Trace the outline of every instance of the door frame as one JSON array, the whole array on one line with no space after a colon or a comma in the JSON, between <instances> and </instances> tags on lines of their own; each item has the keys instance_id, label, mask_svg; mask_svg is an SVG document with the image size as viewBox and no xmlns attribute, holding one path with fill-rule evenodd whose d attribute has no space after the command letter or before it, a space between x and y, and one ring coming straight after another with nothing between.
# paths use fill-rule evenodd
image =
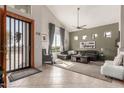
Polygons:
<instances>
[{"instance_id":1,"label":"door frame","mask_svg":"<svg viewBox=\"0 0 124 93\"><path fill-rule=\"evenodd\" d=\"M29 60L30 60L30 65L33 69L35 67L34 60L34 20L23 16L16 13L15 13L8 11L7 10L6 17L8 16L16 19L17 19L27 22L31 24L31 34L30 32L31 36L31 40L30 53L31 53L30 56L31 56Z\"/></svg>"},{"instance_id":2,"label":"door frame","mask_svg":"<svg viewBox=\"0 0 124 93\"><path fill-rule=\"evenodd\" d=\"M1 35L1 40L0 41L1 47L0 54L1 52L0 56L0 60L1 62L0 63L2 67L3 71L3 82L4 80L3 87L6 88L7 87L7 83L6 72L6 56L7 52L6 47L6 6L3 7L5 8L0 8L1 14L2 15L1 18L2 16L1 21L1 25L0 23L1 27L1 33L0 31Z\"/></svg>"},{"instance_id":3,"label":"door frame","mask_svg":"<svg viewBox=\"0 0 124 93\"><path fill-rule=\"evenodd\" d=\"M2 53L1 58L2 63L1 61L0 63L2 66L3 72L4 76L3 74L4 86L6 89L7 85L7 81L6 74L7 74L6 70L6 66L7 62L6 63L7 59L6 61L7 48L6 43L7 45L6 35L7 31L6 30L6 17L9 16L10 16L17 19L28 22L31 24L31 34L30 32L31 36L31 44L30 51L31 49L30 54L31 58L30 56L30 63L31 61L30 66L33 68L35 68L34 59L34 37L35 39L34 34L34 20L23 16L9 11L7 11L7 8L5 4L4 8L0 8L0 10L2 14L2 23L4 24L1 24L2 32L1 33L3 37L2 38L1 44L3 45L3 50L0 50L0 53Z\"/></svg>"}]
</instances>

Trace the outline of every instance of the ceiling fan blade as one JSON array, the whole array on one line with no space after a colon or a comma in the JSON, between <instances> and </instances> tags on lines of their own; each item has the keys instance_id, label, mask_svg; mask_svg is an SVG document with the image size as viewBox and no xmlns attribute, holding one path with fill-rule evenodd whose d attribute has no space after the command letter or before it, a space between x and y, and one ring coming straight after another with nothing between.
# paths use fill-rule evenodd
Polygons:
<instances>
[{"instance_id":1,"label":"ceiling fan blade","mask_svg":"<svg viewBox=\"0 0 124 93\"><path fill-rule=\"evenodd\" d=\"M82 28L82 30L86 30L88 28Z\"/></svg>"},{"instance_id":2,"label":"ceiling fan blade","mask_svg":"<svg viewBox=\"0 0 124 93\"><path fill-rule=\"evenodd\" d=\"M71 31L79 31L79 29L74 29Z\"/></svg>"},{"instance_id":3,"label":"ceiling fan blade","mask_svg":"<svg viewBox=\"0 0 124 93\"><path fill-rule=\"evenodd\" d=\"M74 28L76 28L76 26L71 26Z\"/></svg>"},{"instance_id":4,"label":"ceiling fan blade","mask_svg":"<svg viewBox=\"0 0 124 93\"><path fill-rule=\"evenodd\" d=\"M84 29L82 28L74 28L76 29L72 29L72 31L79 31Z\"/></svg>"},{"instance_id":5,"label":"ceiling fan blade","mask_svg":"<svg viewBox=\"0 0 124 93\"><path fill-rule=\"evenodd\" d=\"M79 26L82 28L88 25L81 25L83 26Z\"/></svg>"}]
</instances>

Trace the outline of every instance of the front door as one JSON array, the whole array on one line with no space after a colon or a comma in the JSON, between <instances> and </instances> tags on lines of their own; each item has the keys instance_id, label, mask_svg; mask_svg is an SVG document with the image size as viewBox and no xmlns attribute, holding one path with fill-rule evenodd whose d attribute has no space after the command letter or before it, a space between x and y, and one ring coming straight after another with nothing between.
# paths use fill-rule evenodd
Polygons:
<instances>
[{"instance_id":1,"label":"front door","mask_svg":"<svg viewBox=\"0 0 124 93\"><path fill-rule=\"evenodd\" d=\"M34 20L11 12L7 11L6 10L6 6L3 7L5 8L0 8L0 67L2 67L3 71L4 86L5 88L7 84L6 79L6 71L10 72L13 71L30 67L34 67Z\"/></svg>"},{"instance_id":2,"label":"front door","mask_svg":"<svg viewBox=\"0 0 124 93\"><path fill-rule=\"evenodd\" d=\"M7 38L7 71L13 71L21 69L27 68L31 66L31 61L29 60L30 58L30 45L31 47L30 43L31 45L30 41L31 43L30 37L31 37L30 35L32 34L28 34L31 32L31 23L27 22L23 20L22 20L9 16L6 17L7 22L6 22Z\"/></svg>"}]
</instances>

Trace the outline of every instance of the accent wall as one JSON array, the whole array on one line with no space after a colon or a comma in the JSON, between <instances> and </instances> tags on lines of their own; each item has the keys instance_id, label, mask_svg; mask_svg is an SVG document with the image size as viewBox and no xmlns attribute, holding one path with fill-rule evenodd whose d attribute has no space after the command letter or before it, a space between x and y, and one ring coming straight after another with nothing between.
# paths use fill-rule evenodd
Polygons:
<instances>
[{"instance_id":1,"label":"accent wall","mask_svg":"<svg viewBox=\"0 0 124 93\"><path fill-rule=\"evenodd\" d=\"M95 50L102 51L104 54L106 59L114 59L114 58L117 54L117 43L119 36L119 24L117 23L112 23L114 24L110 24L102 26L91 28L78 31L72 32L69 33L69 39L70 41L69 44L70 42L69 46L70 44L69 48L73 50ZM91 41L95 41L95 48L81 48L80 46L80 42L86 42L89 41L87 42ZM110 38L108 33L108 39L105 34L106 33L108 32L111 32L111 36ZM98 34L95 36L97 37L93 39L93 35L92 37L93 34ZM74 40L74 37L77 37L77 40ZM83 40L83 35L86 38L84 39Z\"/></svg>"}]
</instances>

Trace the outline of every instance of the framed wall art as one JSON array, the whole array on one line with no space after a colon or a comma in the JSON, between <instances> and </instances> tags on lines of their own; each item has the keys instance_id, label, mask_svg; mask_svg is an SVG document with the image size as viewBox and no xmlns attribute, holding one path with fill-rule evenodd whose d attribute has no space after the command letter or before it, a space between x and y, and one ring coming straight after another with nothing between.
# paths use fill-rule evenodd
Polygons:
<instances>
[{"instance_id":1,"label":"framed wall art","mask_svg":"<svg viewBox=\"0 0 124 93\"><path fill-rule=\"evenodd\" d=\"M86 41L84 42L80 42L80 48L95 48L96 46L96 42L94 41Z\"/></svg>"},{"instance_id":2,"label":"framed wall art","mask_svg":"<svg viewBox=\"0 0 124 93\"><path fill-rule=\"evenodd\" d=\"M42 34L41 38L42 36L42 41L45 42L47 41L47 35L46 34Z\"/></svg>"}]
</instances>

